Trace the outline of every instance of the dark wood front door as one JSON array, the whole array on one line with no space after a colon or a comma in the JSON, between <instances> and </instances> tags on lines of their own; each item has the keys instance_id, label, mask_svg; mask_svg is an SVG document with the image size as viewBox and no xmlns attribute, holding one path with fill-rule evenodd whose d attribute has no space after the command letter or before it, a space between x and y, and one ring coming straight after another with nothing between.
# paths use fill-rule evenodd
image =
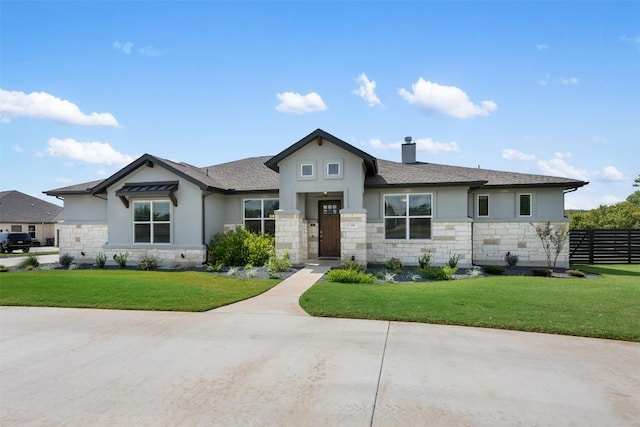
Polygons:
<instances>
[{"instance_id":1,"label":"dark wood front door","mask_svg":"<svg viewBox=\"0 0 640 427\"><path fill-rule=\"evenodd\" d=\"M340 217L339 213L341 206L340 200L324 200L319 202L319 256L324 257L340 257Z\"/></svg>"}]
</instances>

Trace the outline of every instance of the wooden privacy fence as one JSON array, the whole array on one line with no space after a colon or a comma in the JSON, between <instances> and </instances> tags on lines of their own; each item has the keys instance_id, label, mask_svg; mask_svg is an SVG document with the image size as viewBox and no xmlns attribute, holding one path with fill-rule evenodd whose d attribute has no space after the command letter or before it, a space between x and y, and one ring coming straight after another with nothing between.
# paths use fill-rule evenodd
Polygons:
<instances>
[{"instance_id":1,"label":"wooden privacy fence","mask_svg":"<svg viewBox=\"0 0 640 427\"><path fill-rule=\"evenodd\" d=\"M570 250L570 263L581 264L605 264L640 263L640 229L625 229L623 230L570 230L569 236Z\"/></svg>"}]
</instances>

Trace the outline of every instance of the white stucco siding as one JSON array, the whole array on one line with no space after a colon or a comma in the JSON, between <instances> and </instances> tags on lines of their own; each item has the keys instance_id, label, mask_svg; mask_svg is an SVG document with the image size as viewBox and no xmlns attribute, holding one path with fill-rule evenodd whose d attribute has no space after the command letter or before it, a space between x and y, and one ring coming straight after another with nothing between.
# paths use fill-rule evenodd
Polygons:
<instances>
[{"instance_id":1,"label":"white stucco siding","mask_svg":"<svg viewBox=\"0 0 640 427\"><path fill-rule=\"evenodd\" d=\"M227 196L214 193L205 197L204 202L205 207L204 230L204 241L207 245L215 233L224 232L225 216L225 209L232 201L227 199Z\"/></svg>"},{"instance_id":2,"label":"white stucco siding","mask_svg":"<svg viewBox=\"0 0 640 427\"><path fill-rule=\"evenodd\" d=\"M103 224L107 222L107 202L103 196L96 196L87 194L81 195L64 195L64 207L63 216L65 224Z\"/></svg>"},{"instance_id":3,"label":"white stucco siding","mask_svg":"<svg viewBox=\"0 0 640 427\"><path fill-rule=\"evenodd\" d=\"M327 141L319 145L317 141L313 141L301 148L279 163L280 187L280 207L287 210L293 209L300 210L305 208L299 204L305 200L297 197L302 193L335 192L342 192L344 196L344 208L361 209L363 205L363 189L365 176L363 162L361 158ZM326 167L328 162L336 162L341 164L341 174L337 177L331 177L327 175ZM301 177L301 164L313 164L314 175L310 177Z\"/></svg>"},{"instance_id":4,"label":"white stucco siding","mask_svg":"<svg viewBox=\"0 0 640 427\"><path fill-rule=\"evenodd\" d=\"M364 207L367 212L367 219L371 222L381 221L384 217L384 195L401 194L410 194L423 193L432 194L432 214L434 219L445 221L454 221L465 220L468 218L467 205L467 187L405 187L407 188L397 187L399 188L379 189L367 189L364 195Z\"/></svg>"},{"instance_id":5,"label":"white stucco siding","mask_svg":"<svg viewBox=\"0 0 640 427\"><path fill-rule=\"evenodd\" d=\"M130 203L128 209L115 194L125 183L164 181L179 181L178 190L174 193L178 203L176 207L171 204L171 245L182 247L192 247L202 245L202 228L203 214L202 207L203 203L202 192L199 187L187 180L177 176L156 163L153 168L142 166L108 188L108 201L109 207L108 211L109 245L114 246L133 245L133 201L146 200L168 200L168 198L156 196L148 197L129 197Z\"/></svg>"}]
</instances>

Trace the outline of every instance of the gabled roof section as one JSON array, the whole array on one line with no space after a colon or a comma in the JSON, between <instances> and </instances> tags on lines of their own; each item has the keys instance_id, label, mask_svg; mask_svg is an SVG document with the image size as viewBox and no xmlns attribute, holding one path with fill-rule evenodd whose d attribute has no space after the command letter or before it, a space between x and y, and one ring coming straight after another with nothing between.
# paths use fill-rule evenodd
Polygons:
<instances>
[{"instance_id":1,"label":"gabled roof section","mask_svg":"<svg viewBox=\"0 0 640 427\"><path fill-rule=\"evenodd\" d=\"M105 180L97 180L73 185L45 191L43 193L50 196L78 195L81 194L92 194L92 189L104 181Z\"/></svg>"},{"instance_id":2,"label":"gabled roof section","mask_svg":"<svg viewBox=\"0 0 640 427\"><path fill-rule=\"evenodd\" d=\"M161 166L175 174L198 186L203 190L211 187L216 188L215 182L204 174L200 169L190 165L182 163L178 163L164 159L149 154L145 154L140 157L93 188L92 194L105 193L108 186L109 186L125 177L140 167L153 167L157 165Z\"/></svg>"},{"instance_id":3,"label":"gabled roof section","mask_svg":"<svg viewBox=\"0 0 640 427\"><path fill-rule=\"evenodd\" d=\"M12 189L11 191L4 191L0 192L0 223L51 223L58 222L63 208L57 205Z\"/></svg>"},{"instance_id":4,"label":"gabled roof section","mask_svg":"<svg viewBox=\"0 0 640 427\"><path fill-rule=\"evenodd\" d=\"M347 151L361 158L364 162L367 176L375 175L378 171L377 159L376 158L346 142L328 133L321 129L316 129L316 130L303 138L275 156L269 159L265 164L271 169L279 173L278 163L309 143L319 139L330 142Z\"/></svg>"},{"instance_id":5,"label":"gabled roof section","mask_svg":"<svg viewBox=\"0 0 640 427\"><path fill-rule=\"evenodd\" d=\"M495 188L532 187L550 187L577 188L588 184L588 182L561 177L498 171L485 169L462 167L420 162L407 164L382 160L378 160L379 170L378 175L367 177L365 181L365 187L407 186L454 185L467 185L471 187Z\"/></svg>"}]
</instances>

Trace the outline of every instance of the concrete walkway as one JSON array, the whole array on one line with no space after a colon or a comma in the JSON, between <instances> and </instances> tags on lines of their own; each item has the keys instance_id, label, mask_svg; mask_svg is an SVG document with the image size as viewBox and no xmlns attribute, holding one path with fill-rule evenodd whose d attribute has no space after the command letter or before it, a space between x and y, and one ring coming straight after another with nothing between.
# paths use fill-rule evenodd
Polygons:
<instances>
[{"instance_id":1,"label":"concrete walkway","mask_svg":"<svg viewBox=\"0 0 640 427\"><path fill-rule=\"evenodd\" d=\"M297 297L321 275L327 266L310 266L259 297L205 313L187 313L10 307L0 308L0 425L130 426L229 425L272 426L516 426L638 426L640 418L640 345L635 343L474 328L363 320L312 318L297 307Z\"/></svg>"}]
</instances>

